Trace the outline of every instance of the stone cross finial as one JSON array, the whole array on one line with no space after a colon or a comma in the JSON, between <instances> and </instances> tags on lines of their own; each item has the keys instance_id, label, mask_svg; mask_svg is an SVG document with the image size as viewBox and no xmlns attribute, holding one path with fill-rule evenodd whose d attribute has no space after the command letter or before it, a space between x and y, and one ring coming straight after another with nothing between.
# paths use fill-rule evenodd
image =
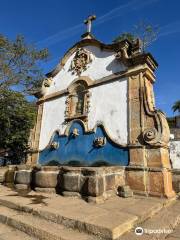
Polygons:
<instances>
[{"instance_id":1,"label":"stone cross finial","mask_svg":"<svg viewBox=\"0 0 180 240\"><path fill-rule=\"evenodd\" d=\"M85 20L84 21L84 22L87 26L87 32L90 33L91 31L92 25L92 21L96 19L96 16L95 15L92 15L88 16L89 17Z\"/></svg>"}]
</instances>

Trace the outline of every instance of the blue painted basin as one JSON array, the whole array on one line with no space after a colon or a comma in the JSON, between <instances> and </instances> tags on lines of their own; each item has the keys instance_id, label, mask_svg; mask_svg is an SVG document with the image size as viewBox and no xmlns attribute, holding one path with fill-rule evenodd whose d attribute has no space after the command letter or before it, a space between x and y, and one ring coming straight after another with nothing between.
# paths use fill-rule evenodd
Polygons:
<instances>
[{"instance_id":1,"label":"blue painted basin","mask_svg":"<svg viewBox=\"0 0 180 240\"><path fill-rule=\"evenodd\" d=\"M44 165L60 165L83 166L111 166L116 165L127 166L129 162L129 153L128 148L119 145L113 142L107 134L103 126L99 125L94 132L86 132L83 123L80 121L76 120L73 121L68 129L67 135L61 135L57 132L54 133L49 144L45 149L40 152L39 157L39 164ZM101 138L105 140L103 146L97 146L94 139ZM73 134L74 128L78 132L77 136ZM52 143L55 143L56 148L52 148Z\"/></svg>"}]
</instances>

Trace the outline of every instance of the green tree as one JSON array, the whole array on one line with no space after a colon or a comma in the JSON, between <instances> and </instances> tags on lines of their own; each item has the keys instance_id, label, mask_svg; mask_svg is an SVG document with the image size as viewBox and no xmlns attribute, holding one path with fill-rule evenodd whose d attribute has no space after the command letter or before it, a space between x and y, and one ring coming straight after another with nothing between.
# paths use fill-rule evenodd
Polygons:
<instances>
[{"instance_id":1,"label":"green tree","mask_svg":"<svg viewBox=\"0 0 180 240\"><path fill-rule=\"evenodd\" d=\"M136 25L134 27L134 36L135 34L136 38L140 38L142 43L142 49L144 52L146 48L150 46L153 42L157 40L157 37L159 32L159 28L158 26L154 26L151 24L144 22L146 21L141 21Z\"/></svg>"},{"instance_id":2,"label":"green tree","mask_svg":"<svg viewBox=\"0 0 180 240\"><path fill-rule=\"evenodd\" d=\"M131 33L126 32L124 33L123 33L114 39L113 42L116 42L114 43L119 42L126 39L130 41L131 41L135 40L135 36Z\"/></svg>"},{"instance_id":3,"label":"green tree","mask_svg":"<svg viewBox=\"0 0 180 240\"><path fill-rule=\"evenodd\" d=\"M36 105L32 102L28 102L22 93L17 92L9 90L3 90L4 91L0 90L0 148L7 150L11 153L11 157L15 163L20 163L25 157L26 151L28 148L28 141L30 129L33 127L36 116Z\"/></svg>"},{"instance_id":4,"label":"green tree","mask_svg":"<svg viewBox=\"0 0 180 240\"><path fill-rule=\"evenodd\" d=\"M24 159L28 145L28 141L30 130L33 126L36 115L36 106L33 102L28 102L26 97L32 93L41 86L42 80L44 79L44 75L40 66L41 62L48 60L49 54L47 49L38 50L35 46L27 43L22 35L18 35L15 40L11 40L1 34L0 35L0 149L8 150L10 152L15 163L20 162Z\"/></svg>"},{"instance_id":5,"label":"green tree","mask_svg":"<svg viewBox=\"0 0 180 240\"><path fill-rule=\"evenodd\" d=\"M34 45L26 44L24 37L22 35L18 35L15 40L11 41L6 37L0 34L0 89L11 89L15 87L19 89L21 92L30 94L34 88L38 88L41 84L42 80L44 76L40 67L40 63L48 59L49 54L47 49L37 50Z\"/></svg>"},{"instance_id":6,"label":"green tree","mask_svg":"<svg viewBox=\"0 0 180 240\"><path fill-rule=\"evenodd\" d=\"M177 112L176 111L180 113L180 100L179 100L175 102L172 107L173 112Z\"/></svg>"}]
</instances>

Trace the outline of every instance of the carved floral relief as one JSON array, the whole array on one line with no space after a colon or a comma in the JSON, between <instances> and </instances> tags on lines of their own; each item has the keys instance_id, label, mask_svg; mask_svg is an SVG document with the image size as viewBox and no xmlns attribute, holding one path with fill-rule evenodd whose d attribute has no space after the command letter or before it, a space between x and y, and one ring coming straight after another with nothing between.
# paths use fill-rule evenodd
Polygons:
<instances>
[{"instance_id":1,"label":"carved floral relief","mask_svg":"<svg viewBox=\"0 0 180 240\"><path fill-rule=\"evenodd\" d=\"M92 58L92 53L91 53L87 50L83 48L79 48L76 53L71 63L70 68L69 70L73 72L72 73L77 75L80 76L82 72L86 70L88 66L88 64L90 64L91 63L93 59Z\"/></svg>"}]
</instances>

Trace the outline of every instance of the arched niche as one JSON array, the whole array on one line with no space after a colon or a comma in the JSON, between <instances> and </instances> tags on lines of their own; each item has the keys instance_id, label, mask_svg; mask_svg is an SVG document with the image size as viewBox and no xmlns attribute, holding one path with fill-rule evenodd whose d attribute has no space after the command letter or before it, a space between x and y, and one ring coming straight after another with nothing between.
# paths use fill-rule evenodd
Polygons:
<instances>
[{"instance_id":1,"label":"arched niche","mask_svg":"<svg viewBox=\"0 0 180 240\"><path fill-rule=\"evenodd\" d=\"M71 85L68 88L69 93L66 100L65 120L68 122L74 119L80 119L86 122L87 122L88 118L89 109L90 105L90 97L91 95L88 89L89 83L90 82L86 80L88 79L78 79L74 81L73 81Z\"/></svg>"}]
</instances>

